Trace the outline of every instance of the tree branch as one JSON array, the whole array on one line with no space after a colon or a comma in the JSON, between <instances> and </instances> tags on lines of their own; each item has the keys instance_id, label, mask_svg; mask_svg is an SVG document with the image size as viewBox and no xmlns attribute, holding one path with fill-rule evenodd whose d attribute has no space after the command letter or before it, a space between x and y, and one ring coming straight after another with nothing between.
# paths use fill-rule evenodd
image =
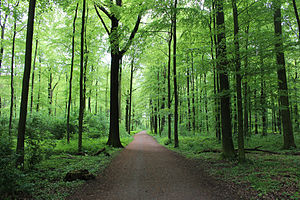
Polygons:
<instances>
[{"instance_id":1,"label":"tree branch","mask_svg":"<svg viewBox=\"0 0 300 200\"><path fill-rule=\"evenodd\" d=\"M101 21L108 35L110 35L111 34L106 25L103 19L98 11L97 6L94 4L95 9L97 14Z\"/></svg>"},{"instance_id":2,"label":"tree branch","mask_svg":"<svg viewBox=\"0 0 300 200\"><path fill-rule=\"evenodd\" d=\"M142 13L139 13L134 29L132 30L131 34L127 43L124 47L120 52L121 57L123 55L124 55L129 48L130 46L131 45L136 33L137 33L139 27L140 21L141 23Z\"/></svg>"},{"instance_id":3,"label":"tree branch","mask_svg":"<svg viewBox=\"0 0 300 200\"><path fill-rule=\"evenodd\" d=\"M102 6L100 6L96 4L93 5L96 7L97 7L111 19L112 19L112 15Z\"/></svg>"}]
</instances>

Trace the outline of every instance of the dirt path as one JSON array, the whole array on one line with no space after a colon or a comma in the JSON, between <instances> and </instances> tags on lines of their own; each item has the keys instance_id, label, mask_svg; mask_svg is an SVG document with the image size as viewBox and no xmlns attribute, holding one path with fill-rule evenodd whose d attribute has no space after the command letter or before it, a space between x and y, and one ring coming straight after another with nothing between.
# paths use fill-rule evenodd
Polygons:
<instances>
[{"instance_id":1,"label":"dirt path","mask_svg":"<svg viewBox=\"0 0 300 200\"><path fill-rule=\"evenodd\" d=\"M167 149L160 145L150 136L144 132L140 132L134 136L134 141L127 146L112 162L106 170L94 180L88 182L72 196L67 199L77 200L81 199L86 200L102 199L106 200L155 200L165 199L176 200L188 200L197 199L202 200L218 199L222 200L227 199L229 200L242 199L238 197L224 185L210 177L199 167L199 163L185 158Z\"/></svg>"}]
</instances>

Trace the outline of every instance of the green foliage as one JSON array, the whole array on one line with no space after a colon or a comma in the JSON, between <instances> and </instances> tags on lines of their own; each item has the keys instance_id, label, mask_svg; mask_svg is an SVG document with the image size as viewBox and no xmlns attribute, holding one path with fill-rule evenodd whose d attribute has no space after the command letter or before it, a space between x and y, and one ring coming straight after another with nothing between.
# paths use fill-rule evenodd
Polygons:
<instances>
[{"instance_id":1,"label":"green foliage","mask_svg":"<svg viewBox=\"0 0 300 200\"><path fill-rule=\"evenodd\" d=\"M0 199L4 199L9 197L7 196L13 196L20 188L20 181L22 180L21 173L15 166L15 160L16 156L14 152L12 150L12 143L8 137L5 137L1 136L0 139Z\"/></svg>"},{"instance_id":2,"label":"green foliage","mask_svg":"<svg viewBox=\"0 0 300 200\"><path fill-rule=\"evenodd\" d=\"M260 199L269 196L279 199L298 199L299 195L300 183L299 179L300 175L300 156L284 155L276 155L261 153L252 154L252 153L247 154L248 160L244 163L239 165L237 161L227 161L220 158L220 153L210 152L210 150L221 150L221 144L216 140L214 136L200 136L199 135L192 137L179 137L180 144L180 148L173 148L173 145L168 145L168 139L165 137L155 137L161 144L165 144L167 147L180 153L187 157L202 160L201 162L206 161L209 167L206 170L212 175L218 178L234 182L238 184L250 186L250 190L254 191L257 196L255 198ZM245 144L246 148L254 148L262 145L261 149L286 153L300 152L300 148L288 151L284 150L277 151L282 145L282 135L270 135L263 137L259 135L254 135L245 139ZM296 135L296 141L300 139L300 135Z\"/></svg>"}]
</instances>

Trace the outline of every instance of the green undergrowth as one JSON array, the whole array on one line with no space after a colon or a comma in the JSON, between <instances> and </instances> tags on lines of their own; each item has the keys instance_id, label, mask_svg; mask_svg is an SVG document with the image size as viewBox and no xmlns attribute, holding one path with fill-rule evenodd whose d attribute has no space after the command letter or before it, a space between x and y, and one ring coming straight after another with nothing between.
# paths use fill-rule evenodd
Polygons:
<instances>
[{"instance_id":1,"label":"green undergrowth","mask_svg":"<svg viewBox=\"0 0 300 200\"><path fill-rule=\"evenodd\" d=\"M177 152L189 158L195 159L204 160L207 165L206 170L213 176L219 179L233 182L248 190L250 195L249 199L300 199L300 156L290 155L283 155L269 154L261 152L252 152L246 154L247 160L244 164L240 164L236 161L223 160L220 153L206 152L202 152L208 150L221 150L221 143L212 136L202 135L200 136L179 136L179 148L173 148L174 144L169 141L167 137L162 137L154 136L160 144L164 145L168 148ZM262 136L255 135L245 139L245 148L252 148L259 147L260 149L284 153L300 152L300 147L292 150L282 150L283 143L282 142L283 139L281 135L271 135L262 137ZM295 140L299 147L300 136L296 135ZM235 147L238 147L235 140Z\"/></svg>"},{"instance_id":2,"label":"green undergrowth","mask_svg":"<svg viewBox=\"0 0 300 200\"><path fill-rule=\"evenodd\" d=\"M123 149L117 148L113 148L106 145L107 138L102 138L92 139L87 137L83 139L83 155L77 155L77 139L73 138L69 144L64 140L60 140L56 141L56 145L51 154L48 158L43 160L34 166L33 168L27 169L20 175L18 183L19 187L16 191L14 195L4 197L4 199L46 199L59 200L63 199L69 195L78 187L86 181L79 180L70 182L66 182L63 180L65 176L69 171L74 170L85 169L94 174L98 174L105 169L117 153ZM130 135L122 135L121 141L123 146L127 146L133 139ZM105 147L107 154L101 153L100 155L94 156L95 152Z\"/></svg>"}]
</instances>

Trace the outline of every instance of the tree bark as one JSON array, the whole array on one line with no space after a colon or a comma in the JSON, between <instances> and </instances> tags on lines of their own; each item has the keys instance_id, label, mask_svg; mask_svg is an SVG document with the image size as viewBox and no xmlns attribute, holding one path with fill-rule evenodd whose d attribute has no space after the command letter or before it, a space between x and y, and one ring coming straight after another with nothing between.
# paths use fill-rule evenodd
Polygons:
<instances>
[{"instance_id":1,"label":"tree bark","mask_svg":"<svg viewBox=\"0 0 300 200\"><path fill-rule=\"evenodd\" d=\"M239 162L244 162L245 160L244 140L243 119L242 90L242 84L241 69L240 71L241 65L240 53L239 34L238 11L237 8L236 1L237 0L232 0L233 13L234 27L234 40L235 52L236 80L236 85L237 101L237 105L238 125L238 152Z\"/></svg>"},{"instance_id":2,"label":"tree bark","mask_svg":"<svg viewBox=\"0 0 300 200\"><path fill-rule=\"evenodd\" d=\"M82 22L81 35L81 50L80 69L80 97L79 116L79 126L78 145L78 152L82 152L82 140L83 126L84 110L85 106L84 87L84 48L85 24L85 20L86 4L86 0L83 0Z\"/></svg>"},{"instance_id":3,"label":"tree bark","mask_svg":"<svg viewBox=\"0 0 300 200\"><path fill-rule=\"evenodd\" d=\"M24 168L24 147L25 135L26 119L27 115L28 97L29 86L32 55L32 45L34 26L34 22L35 8L36 0L30 0L29 4L28 17L27 28L26 41L25 62L24 73L23 75L22 92L19 121L18 132L17 144L16 151L17 155L16 166L19 167Z\"/></svg>"},{"instance_id":4,"label":"tree bark","mask_svg":"<svg viewBox=\"0 0 300 200\"><path fill-rule=\"evenodd\" d=\"M276 39L275 44L276 62L277 66L278 86L280 98L280 110L281 118L283 126L284 146L283 147L284 149L288 149L296 147L294 140L294 138L291 118L290 113L289 104L289 100L287 82L284 53L283 48L282 28L281 21L281 4L280 0L277 0L273 2L274 6L274 27L275 35Z\"/></svg>"},{"instance_id":5,"label":"tree bark","mask_svg":"<svg viewBox=\"0 0 300 200\"><path fill-rule=\"evenodd\" d=\"M233 158L235 155L233 143L232 138L232 131L230 111L230 106L229 79L227 70L228 64L226 52L226 47L225 26L224 19L223 4L223 0L217 0L216 3L217 12L216 16L217 28L217 57L218 61L217 63L217 67L219 74L220 84L221 106L221 115L222 137L222 144L223 156L226 158Z\"/></svg>"},{"instance_id":6,"label":"tree bark","mask_svg":"<svg viewBox=\"0 0 300 200\"><path fill-rule=\"evenodd\" d=\"M70 140L70 113L72 98L72 89L73 71L74 66L75 48L75 37L76 27L76 23L78 8L79 4L77 3L75 11L75 14L73 22L73 26L72 43L72 50L71 65L70 72L69 89L68 105L67 110L67 141L69 144Z\"/></svg>"},{"instance_id":7,"label":"tree bark","mask_svg":"<svg viewBox=\"0 0 300 200\"><path fill-rule=\"evenodd\" d=\"M132 58L131 67L130 83L130 87L129 100L129 107L128 122L128 132L130 135L131 127L130 129L131 125L130 127L131 123L131 113L132 97L132 91L133 81L134 65L134 58Z\"/></svg>"},{"instance_id":8,"label":"tree bark","mask_svg":"<svg viewBox=\"0 0 300 200\"><path fill-rule=\"evenodd\" d=\"M177 83L176 64L176 55L177 57L176 50L176 45L177 41L176 34L176 29L177 23L176 25L177 11L177 0L175 0L174 4L174 8L173 27L173 32L174 30L173 37L173 69L174 93L174 101L175 99L174 108L174 146L175 148L179 147L178 134L178 98Z\"/></svg>"},{"instance_id":9,"label":"tree bark","mask_svg":"<svg viewBox=\"0 0 300 200\"><path fill-rule=\"evenodd\" d=\"M13 113L14 103L14 71L14 66L15 48L16 30L17 19L15 18L13 30L13 34L12 49L11 67L11 95L10 110L9 127L9 135L11 138L12 124ZM20 4L18 3L17 3L16 7Z\"/></svg>"},{"instance_id":10,"label":"tree bark","mask_svg":"<svg viewBox=\"0 0 300 200\"><path fill-rule=\"evenodd\" d=\"M31 87L31 96L30 107L30 111L32 114L33 103L33 99L34 91L33 93L34 88L34 84L35 72L36 61L38 46L38 39L36 39L36 42L35 51L33 64L32 71Z\"/></svg>"},{"instance_id":11,"label":"tree bark","mask_svg":"<svg viewBox=\"0 0 300 200\"><path fill-rule=\"evenodd\" d=\"M172 23L170 33L170 37L168 43L168 138L171 143L171 45L173 37L173 25Z\"/></svg>"}]
</instances>

